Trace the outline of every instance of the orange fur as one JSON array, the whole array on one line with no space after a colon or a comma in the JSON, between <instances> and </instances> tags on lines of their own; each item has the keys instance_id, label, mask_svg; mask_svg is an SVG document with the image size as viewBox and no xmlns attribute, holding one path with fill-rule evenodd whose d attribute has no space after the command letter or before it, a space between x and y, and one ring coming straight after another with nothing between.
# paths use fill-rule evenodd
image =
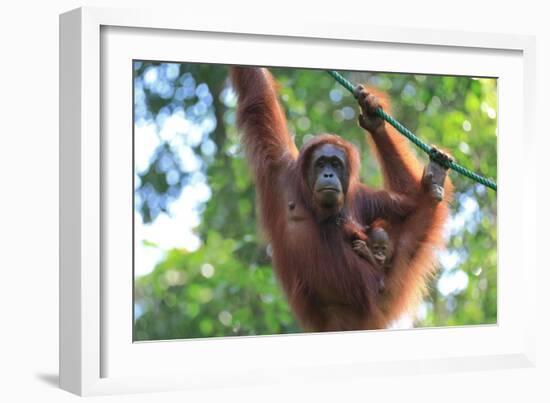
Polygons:
<instances>
[{"instance_id":1,"label":"orange fur","mask_svg":"<svg viewBox=\"0 0 550 403\"><path fill-rule=\"evenodd\" d=\"M360 183L358 177L360 163L357 152L352 145L336 135L321 135L308 142L299 152L287 132L285 116L278 102L273 78L266 69L235 67L231 69L231 78L239 99L237 116L247 156L255 179L259 200L262 226L273 248L273 266L293 310L304 329L320 331L382 328L417 304L425 290L427 280L434 274L435 249L443 246L442 231L448 212L447 202L451 196L452 186L447 178L445 185L447 201L435 203L421 185L422 169L405 140L385 123L368 137L380 163L384 175L386 190L375 191ZM305 179L309 158L315 148L326 143L337 145L347 153L350 175L344 208L349 220L343 227L330 217L320 216L312 201L312 194ZM393 259L386 273L384 293L379 293L380 271L353 251L348 236L378 218L384 218L391 226L391 236L395 246ZM386 111L390 107L383 94L378 94Z\"/></svg>"}]
</instances>

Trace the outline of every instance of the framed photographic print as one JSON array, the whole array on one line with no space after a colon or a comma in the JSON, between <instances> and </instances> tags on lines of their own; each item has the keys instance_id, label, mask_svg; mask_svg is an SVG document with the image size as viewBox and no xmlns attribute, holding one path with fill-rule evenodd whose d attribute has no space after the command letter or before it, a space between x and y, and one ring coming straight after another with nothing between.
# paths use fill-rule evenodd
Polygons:
<instances>
[{"instance_id":1,"label":"framed photographic print","mask_svg":"<svg viewBox=\"0 0 550 403\"><path fill-rule=\"evenodd\" d=\"M60 386L83 395L287 382L297 375L304 379L344 379L350 375L393 374L531 366L534 358L532 313L535 264L528 240L534 226L535 174L523 177L512 160L527 162L532 151L530 94L534 91L533 38L520 36L375 28L352 24L327 26L310 20L295 26L198 18L182 23L173 14L154 11L83 8L63 14L60 19L60 126L61 240L60 289ZM522 183L527 192L513 192L509 183Z\"/></svg>"}]
</instances>

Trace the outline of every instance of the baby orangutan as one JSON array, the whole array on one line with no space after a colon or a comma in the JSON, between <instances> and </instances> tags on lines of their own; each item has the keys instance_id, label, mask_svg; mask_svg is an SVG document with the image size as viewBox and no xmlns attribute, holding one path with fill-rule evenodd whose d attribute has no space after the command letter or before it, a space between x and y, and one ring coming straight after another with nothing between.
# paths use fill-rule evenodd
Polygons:
<instances>
[{"instance_id":1,"label":"baby orangutan","mask_svg":"<svg viewBox=\"0 0 550 403\"><path fill-rule=\"evenodd\" d=\"M360 239L359 238L352 241L353 250L360 256L368 261L376 267L381 270L382 277L380 278L379 291L382 292L385 288L383 275L388 267L393 255L393 250L394 246L387 229L388 225L382 220L378 219L368 226L365 229L366 240Z\"/></svg>"}]
</instances>

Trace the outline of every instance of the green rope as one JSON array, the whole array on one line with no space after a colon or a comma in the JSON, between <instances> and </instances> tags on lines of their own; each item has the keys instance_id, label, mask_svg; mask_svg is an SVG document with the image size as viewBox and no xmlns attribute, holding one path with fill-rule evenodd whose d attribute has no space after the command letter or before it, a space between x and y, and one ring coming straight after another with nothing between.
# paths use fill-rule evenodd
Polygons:
<instances>
[{"instance_id":1,"label":"green rope","mask_svg":"<svg viewBox=\"0 0 550 403\"><path fill-rule=\"evenodd\" d=\"M374 113L386 121L390 124L419 148L427 154L434 160L442 165L446 168L449 168L479 183L496 191L497 189L497 184L493 181L478 174L462 166L451 160L441 160L437 158L437 150L423 142L422 140L398 121L388 114L381 108L377 108ZM352 94L354 94L355 86L336 71L328 70L327 72L340 84Z\"/></svg>"}]
</instances>

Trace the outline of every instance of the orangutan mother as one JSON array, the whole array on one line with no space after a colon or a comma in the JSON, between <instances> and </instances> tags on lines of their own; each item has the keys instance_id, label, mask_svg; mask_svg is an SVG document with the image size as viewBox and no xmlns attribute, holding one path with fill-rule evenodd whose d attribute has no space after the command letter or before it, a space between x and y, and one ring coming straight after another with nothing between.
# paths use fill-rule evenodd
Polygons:
<instances>
[{"instance_id":1,"label":"orangutan mother","mask_svg":"<svg viewBox=\"0 0 550 403\"><path fill-rule=\"evenodd\" d=\"M359 161L357 149L337 135L323 134L315 137L298 150L288 133L284 113L278 101L273 78L265 68L232 67L231 79L238 96L238 123L243 135L243 142L257 188L263 229L273 249L273 264L291 307L304 329L316 331L330 331L383 328L406 311L414 307L425 289L427 279L433 274L436 249L442 247L442 230L448 211L447 201L451 196L451 185L443 168L431 162L424 171L402 138L373 112L379 105L387 110L388 105L371 91L359 86L355 92L360 108L359 124L370 133L370 142L376 153L385 179L385 190L373 190L358 181ZM384 219L391 225L394 248L390 267L382 274L372 263L355 253L348 234L358 232L376 219ZM382 292L379 287L381 274L385 285Z\"/></svg>"}]
</instances>

